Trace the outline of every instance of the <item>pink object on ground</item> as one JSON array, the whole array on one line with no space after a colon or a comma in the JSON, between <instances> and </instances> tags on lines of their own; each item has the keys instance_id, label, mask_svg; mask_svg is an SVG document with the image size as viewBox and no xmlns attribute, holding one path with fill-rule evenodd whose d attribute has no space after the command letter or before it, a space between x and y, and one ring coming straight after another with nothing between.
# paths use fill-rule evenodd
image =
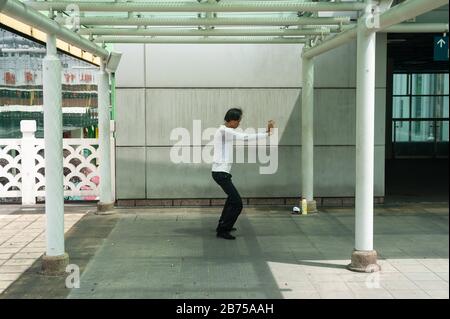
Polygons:
<instances>
[{"instance_id":1,"label":"pink object on ground","mask_svg":"<svg viewBox=\"0 0 450 319\"><path fill-rule=\"evenodd\" d=\"M96 185L98 186L99 184L99 176L95 176L90 179L91 183L92 182ZM82 198L85 200L93 201L97 199L97 196L86 196ZM90 187L85 185L81 187L81 190L91 190L91 188Z\"/></svg>"}]
</instances>

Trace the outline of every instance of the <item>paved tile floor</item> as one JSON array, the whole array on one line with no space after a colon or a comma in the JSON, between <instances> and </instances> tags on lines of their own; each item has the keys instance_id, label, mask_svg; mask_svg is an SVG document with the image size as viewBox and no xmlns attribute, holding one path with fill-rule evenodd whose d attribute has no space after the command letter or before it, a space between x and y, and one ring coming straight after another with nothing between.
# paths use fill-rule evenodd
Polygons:
<instances>
[{"instance_id":1,"label":"paved tile floor","mask_svg":"<svg viewBox=\"0 0 450 319\"><path fill-rule=\"evenodd\" d=\"M216 238L214 231L220 208L163 208L117 209L113 217L87 215L77 224L69 237L67 250L75 262L82 261L83 247L95 247L91 256L84 255L87 264L81 267L80 288L62 289L63 281L56 283L63 293L59 297L76 298L324 298L403 298L449 298L448 221L448 204L409 204L377 207L375 217L375 247L379 253L381 272L369 274L351 272L346 269L354 244L354 211L350 208L323 208L318 215L302 216L291 215L287 207L246 207L237 224L236 241L228 241ZM45 298L52 295L52 286L40 287L44 281L31 272L24 275L0 296L2 298L26 297L33 298ZM42 217L23 216L22 236L33 222L38 222ZM0 276L13 280L17 278L0 269ZM33 253L22 246L13 254ZM42 247L43 243L39 241L33 244ZM34 239L42 235L36 231ZM89 243L96 238L98 244ZM106 231L105 222L110 229Z\"/></svg>"},{"instance_id":2,"label":"paved tile floor","mask_svg":"<svg viewBox=\"0 0 450 319\"><path fill-rule=\"evenodd\" d=\"M21 209L13 214L9 214L12 209L5 214L6 210L4 207L0 213L0 294L11 284L41 256L45 253L45 227L46 219L44 214L42 214L42 208L32 209ZM64 224L65 232L69 229L80 219L86 214L84 213L71 213L66 215Z\"/></svg>"}]
</instances>

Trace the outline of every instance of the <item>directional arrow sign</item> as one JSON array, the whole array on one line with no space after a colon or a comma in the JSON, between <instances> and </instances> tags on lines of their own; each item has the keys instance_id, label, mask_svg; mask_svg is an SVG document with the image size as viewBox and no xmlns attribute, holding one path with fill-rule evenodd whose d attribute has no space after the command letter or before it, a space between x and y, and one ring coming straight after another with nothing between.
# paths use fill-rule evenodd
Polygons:
<instances>
[{"instance_id":1,"label":"directional arrow sign","mask_svg":"<svg viewBox=\"0 0 450 319\"><path fill-rule=\"evenodd\" d=\"M448 61L449 59L449 53L448 36L444 37L440 36L435 36L434 39L434 61Z\"/></svg>"}]
</instances>

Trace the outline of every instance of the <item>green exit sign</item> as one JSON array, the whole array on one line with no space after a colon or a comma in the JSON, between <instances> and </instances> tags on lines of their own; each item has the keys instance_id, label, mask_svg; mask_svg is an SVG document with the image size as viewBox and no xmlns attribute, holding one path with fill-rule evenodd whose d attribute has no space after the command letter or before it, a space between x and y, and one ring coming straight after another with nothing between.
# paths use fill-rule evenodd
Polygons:
<instances>
[{"instance_id":1,"label":"green exit sign","mask_svg":"<svg viewBox=\"0 0 450 319\"><path fill-rule=\"evenodd\" d=\"M434 39L434 61L448 61L449 59L449 53L448 36L435 36Z\"/></svg>"}]
</instances>

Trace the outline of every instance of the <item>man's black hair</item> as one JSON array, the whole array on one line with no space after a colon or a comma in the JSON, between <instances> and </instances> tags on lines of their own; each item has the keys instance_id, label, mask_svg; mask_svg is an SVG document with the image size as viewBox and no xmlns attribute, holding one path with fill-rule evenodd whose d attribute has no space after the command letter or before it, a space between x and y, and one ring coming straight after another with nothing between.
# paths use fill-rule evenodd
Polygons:
<instances>
[{"instance_id":1,"label":"man's black hair","mask_svg":"<svg viewBox=\"0 0 450 319\"><path fill-rule=\"evenodd\" d=\"M228 122L234 120L240 120L242 116L242 110L238 108L232 108L228 110L224 118L225 121Z\"/></svg>"}]
</instances>

